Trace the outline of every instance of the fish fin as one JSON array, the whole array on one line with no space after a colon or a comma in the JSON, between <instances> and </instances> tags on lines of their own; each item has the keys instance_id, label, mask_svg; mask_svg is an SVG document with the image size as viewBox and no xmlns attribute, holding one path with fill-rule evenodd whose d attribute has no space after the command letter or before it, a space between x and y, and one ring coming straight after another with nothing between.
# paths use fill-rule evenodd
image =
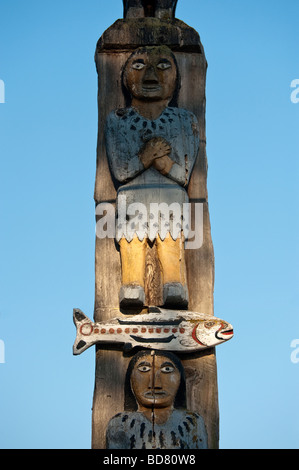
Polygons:
<instances>
[{"instance_id":1,"label":"fish fin","mask_svg":"<svg viewBox=\"0 0 299 470\"><path fill-rule=\"evenodd\" d=\"M76 326L78 322L82 322L84 320L91 322L91 321L80 309L76 308L74 308L73 311L73 319Z\"/></svg>"},{"instance_id":2,"label":"fish fin","mask_svg":"<svg viewBox=\"0 0 299 470\"><path fill-rule=\"evenodd\" d=\"M86 345L86 342L82 340L78 341L80 342L75 342L75 344L73 346L73 355L78 355L82 353L83 351L82 347L83 349Z\"/></svg>"},{"instance_id":3,"label":"fish fin","mask_svg":"<svg viewBox=\"0 0 299 470\"><path fill-rule=\"evenodd\" d=\"M133 335L130 335L130 336L135 342L144 343L170 343L174 338L175 340L176 336L172 334L173 335L163 338L144 338Z\"/></svg>"}]
</instances>

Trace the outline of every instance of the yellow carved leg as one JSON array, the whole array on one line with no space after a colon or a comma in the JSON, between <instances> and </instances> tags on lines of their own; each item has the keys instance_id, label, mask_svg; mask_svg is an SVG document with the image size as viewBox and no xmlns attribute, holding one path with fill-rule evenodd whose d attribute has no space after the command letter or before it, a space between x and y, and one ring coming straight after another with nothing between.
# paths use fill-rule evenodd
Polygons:
<instances>
[{"instance_id":1,"label":"yellow carved leg","mask_svg":"<svg viewBox=\"0 0 299 470\"><path fill-rule=\"evenodd\" d=\"M122 279L122 284L136 284L144 287L145 265L146 243L146 239L140 241L135 234L135 236L130 243L124 237L119 241L121 257Z\"/></svg>"},{"instance_id":2,"label":"yellow carved leg","mask_svg":"<svg viewBox=\"0 0 299 470\"><path fill-rule=\"evenodd\" d=\"M146 239L140 241L136 235L130 243L125 238L121 239L119 243L120 247L121 259L122 285L120 292L120 305L123 307L128 307L135 306L139 307L143 305L145 301L144 285L145 269L146 243Z\"/></svg>"},{"instance_id":3,"label":"yellow carved leg","mask_svg":"<svg viewBox=\"0 0 299 470\"><path fill-rule=\"evenodd\" d=\"M157 248L159 260L160 260L163 277L163 284L177 282L182 284L186 284L186 272L184 252L184 243L182 237L173 240L169 234L164 241L157 237Z\"/></svg>"},{"instance_id":4,"label":"yellow carved leg","mask_svg":"<svg viewBox=\"0 0 299 470\"><path fill-rule=\"evenodd\" d=\"M157 237L157 250L162 272L163 280L163 295L164 305L182 307L186 307L188 303L188 293L186 281L186 270L184 248L184 241L183 236L174 241L169 234L164 241Z\"/></svg>"}]
</instances>

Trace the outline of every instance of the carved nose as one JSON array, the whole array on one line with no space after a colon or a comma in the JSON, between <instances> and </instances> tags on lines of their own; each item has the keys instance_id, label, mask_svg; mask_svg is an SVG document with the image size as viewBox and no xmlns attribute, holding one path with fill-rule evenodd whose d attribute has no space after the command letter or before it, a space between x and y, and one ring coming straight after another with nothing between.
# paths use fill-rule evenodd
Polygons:
<instances>
[{"instance_id":1,"label":"carved nose","mask_svg":"<svg viewBox=\"0 0 299 470\"><path fill-rule=\"evenodd\" d=\"M153 375L152 380L153 382L151 388L156 389L162 389L162 385L161 381L160 372L158 369Z\"/></svg>"},{"instance_id":2,"label":"carved nose","mask_svg":"<svg viewBox=\"0 0 299 470\"><path fill-rule=\"evenodd\" d=\"M148 67L144 75L144 77L143 82L146 83L151 84L155 84L159 83L159 81L153 66L149 66L151 67Z\"/></svg>"}]
</instances>

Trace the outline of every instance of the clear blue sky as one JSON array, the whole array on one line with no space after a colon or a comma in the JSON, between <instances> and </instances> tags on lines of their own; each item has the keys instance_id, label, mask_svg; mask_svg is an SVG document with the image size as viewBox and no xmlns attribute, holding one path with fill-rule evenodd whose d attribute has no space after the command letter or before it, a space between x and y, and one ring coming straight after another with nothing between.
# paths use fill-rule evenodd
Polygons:
<instances>
[{"instance_id":1,"label":"clear blue sky","mask_svg":"<svg viewBox=\"0 0 299 470\"><path fill-rule=\"evenodd\" d=\"M5 104L0 104L1 206L1 223L0 338L5 346L5 363L0 363L0 448L91 448L91 411L94 381L94 352L92 348L79 357L72 356L75 328L72 322L72 308L79 307L90 317L93 313L94 291L94 253L95 231L93 194L96 163L97 115L97 78L94 62L94 51L98 38L115 20L122 17L122 0L50 0L2 0L0 7L0 78L5 82ZM299 78L298 43L299 0L178 0L177 16L199 32L204 46L209 66L207 80L207 118L208 188L216 268L215 295L215 314L234 324L235 338L217 349L220 416L220 448L299 448L299 363L291 362L291 342L299 337L298 296L298 157L299 104L291 103L291 81Z\"/></svg>"}]
</instances>

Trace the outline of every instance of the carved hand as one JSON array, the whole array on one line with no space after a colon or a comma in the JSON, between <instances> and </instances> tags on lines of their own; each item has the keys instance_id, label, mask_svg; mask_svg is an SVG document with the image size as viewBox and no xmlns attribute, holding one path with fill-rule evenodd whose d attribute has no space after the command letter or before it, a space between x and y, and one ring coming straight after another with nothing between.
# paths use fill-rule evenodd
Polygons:
<instances>
[{"instance_id":1,"label":"carved hand","mask_svg":"<svg viewBox=\"0 0 299 470\"><path fill-rule=\"evenodd\" d=\"M161 174L166 175L169 173L174 163L168 155L165 155L165 156L155 159L153 163L153 167L158 170Z\"/></svg>"},{"instance_id":2,"label":"carved hand","mask_svg":"<svg viewBox=\"0 0 299 470\"><path fill-rule=\"evenodd\" d=\"M166 156L170 160L168 156L171 151L171 146L166 140L161 137L155 137L148 141L142 148L139 154L140 159L146 169L150 167L150 166L154 164L156 159L160 159ZM161 162L159 166L163 165L163 169L166 163Z\"/></svg>"}]
</instances>

